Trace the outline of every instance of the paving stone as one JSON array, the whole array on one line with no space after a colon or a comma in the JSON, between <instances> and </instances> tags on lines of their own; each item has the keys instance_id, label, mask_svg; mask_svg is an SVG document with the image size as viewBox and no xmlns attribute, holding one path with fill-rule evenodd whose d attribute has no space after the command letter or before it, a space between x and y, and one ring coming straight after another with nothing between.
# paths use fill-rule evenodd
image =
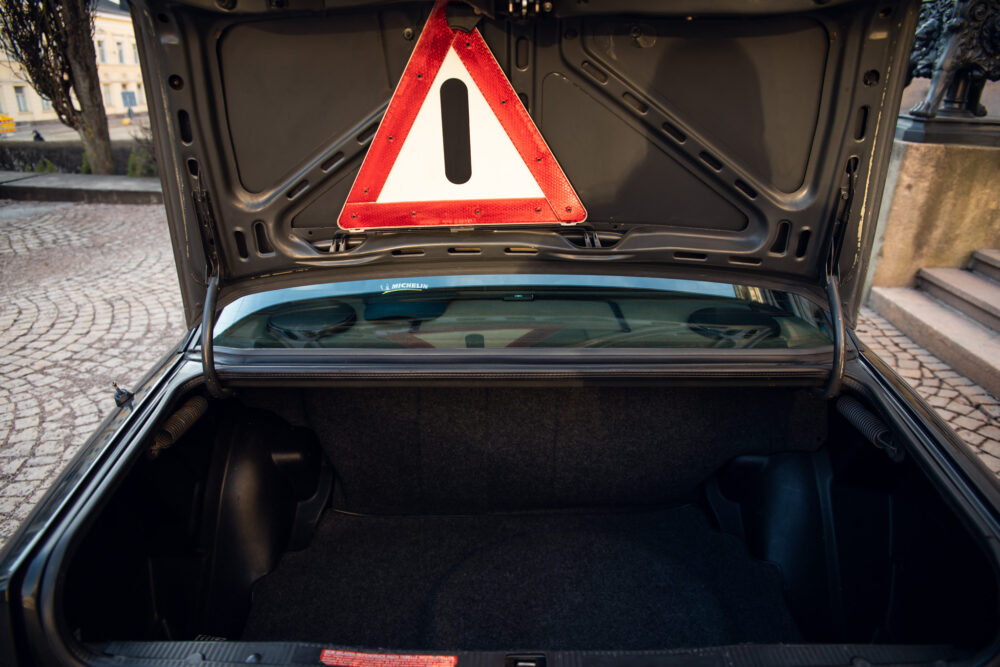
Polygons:
<instances>
[{"instance_id":1,"label":"paving stone","mask_svg":"<svg viewBox=\"0 0 1000 667\"><path fill-rule=\"evenodd\" d=\"M16 497L23 498L29 495L37 485L26 482L13 482L5 484L3 487L0 487L0 496L5 497Z\"/></svg>"},{"instance_id":2,"label":"paving stone","mask_svg":"<svg viewBox=\"0 0 1000 667\"><path fill-rule=\"evenodd\" d=\"M18 481L34 481L45 480L49 478L55 469L55 465L50 465L46 466L35 466L22 468L15 478Z\"/></svg>"},{"instance_id":3,"label":"paving stone","mask_svg":"<svg viewBox=\"0 0 1000 667\"><path fill-rule=\"evenodd\" d=\"M993 405L993 400L991 396L982 394L975 395L967 396L966 395L966 399L971 403L978 408L982 406L989 405Z\"/></svg>"},{"instance_id":4,"label":"paving stone","mask_svg":"<svg viewBox=\"0 0 1000 667\"><path fill-rule=\"evenodd\" d=\"M977 442L970 441L970 444L977 445L983 451L994 456L1000 457L1000 443L992 440L989 440L975 434L969 434L979 439Z\"/></svg>"},{"instance_id":5,"label":"paving stone","mask_svg":"<svg viewBox=\"0 0 1000 667\"><path fill-rule=\"evenodd\" d=\"M980 446L981 449L986 449L984 448L990 447L995 450L1000 451L1000 440L986 439Z\"/></svg>"},{"instance_id":6,"label":"paving stone","mask_svg":"<svg viewBox=\"0 0 1000 667\"><path fill-rule=\"evenodd\" d=\"M18 458L10 458L0 459L0 477L5 476L13 476L28 459L19 456Z\"/></svg>"},{"instance_id":7,"label":"paving stone","mask_svg":"<svg viewBox=\"0 0 1000 667\"><path fill-rule=\"evenodd\" d=\"M975 407L963 401L957 400L951 400L946 407L948 410L956 413L960 415L966 415L975 411Z\"/></svg>"},{"instance_id":8,"label":"paving stone","mask_svg":"<svg viewBox=\"0 0 1000 667\"><path fill-rule=\"evenodd\" d=\"M15 497L2 497L0 500L0 513L7 514L11 514L22 501L22 499ZM7 535L2 536L7 538Z\"/></svg>"},{"instance_id":9,"label":"paving stone","mask_svg":"<svg viewBox=\"0 0 1000 667\"><path fill-rule=\"evenodd\" d=\"M58 462L58 456L51 455L49 456L36 456L26 462L29 467L42 466Z\"/></svg>"},{"instance_id":10,"label":"paving stone","mask_svg":"<svg viewBox=\"0 0 1000 667\"><path fill-rule=\"evenodd\" d=\"M981 458L988 468L995 473L1000 474L1000 458L988 455L982 454Z\"/></svg>"},{"instance_id":11,"label":"paving stone","mask_svg":"<svg viewBox=\"0 0 1000 667\"><path fill-rule=\"evenodd\" d=\"M980 428L984 426L984 422L973 418L969 416L959 415L950 421L950 424L955 428L964 428L976 432Z\"/></svg>"},{"instance_id":12,"label":"paving stone","mask_svg":"<svg viewBox=\"0 0 1000 667\"><path fill-rule=\"evenodd\" d=\"M928 399L928 403L933 407L938 408L943 408L953 401L949 400L951 399L938 395L933 395Z\"/></svg>"}]
</instances>

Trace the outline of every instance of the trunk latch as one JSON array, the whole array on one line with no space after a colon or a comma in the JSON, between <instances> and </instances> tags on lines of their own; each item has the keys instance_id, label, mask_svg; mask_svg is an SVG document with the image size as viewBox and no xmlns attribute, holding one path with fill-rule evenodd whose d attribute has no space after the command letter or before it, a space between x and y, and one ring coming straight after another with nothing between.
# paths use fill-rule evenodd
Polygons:
<instances>
[{"instance_id":1,"label":"trunk latch","mask_svg":"<svg viewBox=\"0 0 1000 667\"><path fill-rule=\"evenodd\" d=\"M546 663L546 656L543 654L510 654L505 657L505 667L545 667Z\"/></svg>"}]
</instances>

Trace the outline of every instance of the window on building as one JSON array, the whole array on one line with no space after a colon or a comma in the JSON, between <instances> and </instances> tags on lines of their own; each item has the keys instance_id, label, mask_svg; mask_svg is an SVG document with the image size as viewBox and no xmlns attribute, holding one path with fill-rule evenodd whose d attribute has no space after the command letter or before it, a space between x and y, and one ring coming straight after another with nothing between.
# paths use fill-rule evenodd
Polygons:
<instances>
[{"instance_id":1,"label":"window on building","mask_svg":"<svg viewBox=\"0 0 1000 667\"><path fill-rule=\"evenodd\" d=\"M123 106L127 109L130 109L136 106L136 96L135 92L128 89L128 84L122 84L122 90L121 94Z\"/></svg>"},{"instance_id":2,"label":"window on building","mask_svg":"<svg viewBox=\"0 0 1000 667\"><path fill-rule=\"evenodd\" d=\"M116 46L117 60L119 64L125 64L125 55L124 46L123 42L118 41L120 42L116 42Z\"/></svg>"},{"instance_id":3,"label":"window on building","mask_svg":"<svg viewBox=\"0 0 1000 667\"><path fill-rule=\"evenodd\" d=\"M28 112L29 108L24 86L15 86L14 89L18 110L20 112Z\"/></svg>"},{"instance_id":4,"label":"window on building","mask_svg":"<svg viewBox=\"0 0 1000 667\"><path fill-rule=\"evenodd\" d=\"M52 110L52 104L50 100L42 95L41 100L41 104L42 110L47 111Z\"/></svg>"},{"instance_id":5,"label":"window on building","mask_svg":"<svg viewBox=\"0 0 1000 667\"><path fill-rule=\"evenodd\" d=\"M145 101L143 85L142 83L137 83L137 97L140 104L145 104Z\"/></svg>"},{"instance_id":6,"label":"window on building","mask_svg":"<svg viewBox=\"0 0 1000 667\"><path fill-rule=\"evenodd\" d=\"M101 63L107 63L107 57L105 45L103 40L97 40L97 49L98 61Z\"/></svg>"},{"instance_id":7,"label":"window on building","mask_svg":"<svg viewBox=\"0 0 1000 667\"><path fill-rule=\"evenodd\" d=\"M102 87L104 106L108 107L112 106L112 99L111 86L108 84L103 84Z\"/></svg>"},{"instance_id":8,"label":"window on building","mask_svg":"<svg viewBox=\"0 0 1000 667\"><path fill-rule=\"evenodd\" d=\"M139 62L139 57L136 44L132 43L131 45L133 60L134 63L138 64Z\"/></svg>"}]
</instances>

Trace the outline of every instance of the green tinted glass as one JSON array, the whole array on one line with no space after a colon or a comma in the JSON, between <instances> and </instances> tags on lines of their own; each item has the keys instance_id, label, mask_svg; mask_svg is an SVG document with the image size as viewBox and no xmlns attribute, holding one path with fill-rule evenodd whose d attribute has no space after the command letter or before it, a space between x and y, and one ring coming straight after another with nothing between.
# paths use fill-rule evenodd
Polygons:
<instances>
[{"instance_id":1,"label":"green tinted glass","mask_svg":"<svg viewBox=\"0 0 1000 667\"><path fill-rule=\"evenodd\" d=\"M333 294L283 300L275 298L258 308L238 308L236 313L225 313L216 329L216 346L239 348L394 348L404 349L521 348L808 348L831 344L823 312L803 298L781 292L736 286L690 291L633 288L537 284L432 286L433 278L391 284L387 290Z\"/></svg>"}]
</instances>

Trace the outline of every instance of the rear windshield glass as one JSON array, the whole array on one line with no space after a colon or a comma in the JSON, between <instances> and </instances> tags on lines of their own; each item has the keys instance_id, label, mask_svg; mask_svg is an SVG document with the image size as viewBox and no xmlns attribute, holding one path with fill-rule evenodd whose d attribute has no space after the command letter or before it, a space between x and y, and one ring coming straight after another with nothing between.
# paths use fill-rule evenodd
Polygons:
<instances>
[{"instance_id":1,"label":"rear windshield glass","mask_svg":"<svg viewBox=\"0 0 1000 667\"><path fill-rule=\"evenodd\" d=\"M806 348L830 345L829 325L823 312L803 297L760 288L710 282L632 277L545 275L485 275L481 276L446 276L346 282L285 289L245 297L224 308L215 327L215 346L235 348L394 348L398 349L515 348Z\"/></svg>"}]
</instances>

